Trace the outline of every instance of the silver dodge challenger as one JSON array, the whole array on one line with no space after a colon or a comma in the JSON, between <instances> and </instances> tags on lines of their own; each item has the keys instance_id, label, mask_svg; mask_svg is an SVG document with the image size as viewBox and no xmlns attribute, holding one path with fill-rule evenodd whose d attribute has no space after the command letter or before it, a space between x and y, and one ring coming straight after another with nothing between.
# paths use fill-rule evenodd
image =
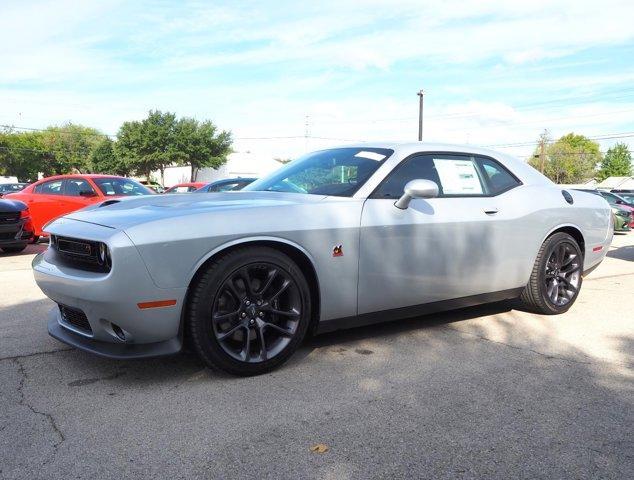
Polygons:
<instances>
[{"instance_id":1,"label":"silver dodge challenger","mask_svg":"<svg viewBox=\"0 0 634 480\"><path fill-rule=\"evenodd\" d=\"M475 147L420 143L347 146L309 153L238 192L112 199L54 220L44 229L50 236L49 248L32 261L37 284L57 305L50 314L48 329L51 336L74 347L110 358L137 358L177 353L188 343L206 364L241 376L265 373L288 359L307 335L519 297L527 308L542 314L560 314L572 307L585 275L602 261L613 236L609 204L598 195L560 188L525 163L501 153Z\"/></svg>"}]
</instances>

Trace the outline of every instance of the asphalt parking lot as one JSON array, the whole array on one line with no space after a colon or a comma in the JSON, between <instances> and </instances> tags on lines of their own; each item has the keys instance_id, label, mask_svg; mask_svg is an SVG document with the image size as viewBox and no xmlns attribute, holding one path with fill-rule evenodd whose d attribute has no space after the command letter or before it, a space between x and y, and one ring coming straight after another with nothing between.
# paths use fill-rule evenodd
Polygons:
<instances>
[{"instance_id":1,"label":"asphalt parking lot","mask_svg":"<svg viewBox=\"0 0 634 480\"><path fill-rule=\"evenodd\" d=\"M35 286L30 267L31 258L46 245L30 246L24 254L0 257L0 478L7 478L489 478L630 478L634 469L634 360L634 234L615 236L606 261L585 280L578 301L568 313L554 318L529 314L504 303L324 335L310 340L282 369L256 378L236 378L205 369L193 355L125 362L105 360L69 348L46 335L46 314L53 305ZM320 443L329 447L325 453L312 452L310 447Z\"/></svg>"}]
</instances>

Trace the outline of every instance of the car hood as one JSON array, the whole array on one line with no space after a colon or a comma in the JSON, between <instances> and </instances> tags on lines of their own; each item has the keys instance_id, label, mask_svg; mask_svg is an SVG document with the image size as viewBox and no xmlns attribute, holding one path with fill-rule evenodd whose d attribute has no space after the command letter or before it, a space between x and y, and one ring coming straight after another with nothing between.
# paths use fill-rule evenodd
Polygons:
<instances>
[{"instance_id":1,"label":"car hood","mask_svg":"<svg viewBox=\"0 0 634 480\"><path fill-rule=\"evenodd\" d=\"M236 210L252 208L270 208L275 207L319 202L327 198L320 195L274 192L258 192L237 191L220 193L192 193L161 195L152 195L128 198L114 198L71 213L63 217L71 219L123 230L133 226L162 219L229 210Z\"/></svg>"},{"instance_id":2,"label":"car hood","mask_svg":"<svg viewBox=\"0 0 634 480\"><path fill-rule=\"evenodd\" d=\"M27 205L21 201L10 199L5 196L5 197L0 198L0 212L6 213L9 212L19 212L26 209Z\"/></svg>"}]
</instances>

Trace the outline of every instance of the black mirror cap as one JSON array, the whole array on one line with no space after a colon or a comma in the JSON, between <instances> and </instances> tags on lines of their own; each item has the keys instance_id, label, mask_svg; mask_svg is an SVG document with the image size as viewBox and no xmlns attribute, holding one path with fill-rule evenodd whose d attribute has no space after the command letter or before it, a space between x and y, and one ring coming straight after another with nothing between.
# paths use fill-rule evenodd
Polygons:
<instances>
[{"instance_id":1,"label":"black mirror cap","mask_svg":"<svg viewBox=\"0 0 634 480\"><path fill-rule=\"evenodd\" d=\"M572 196L568 191L564 190L561 191L562 195L566 201L567 203L572 205L574 202L574 200Z\"/></svg>"}]
</instances>

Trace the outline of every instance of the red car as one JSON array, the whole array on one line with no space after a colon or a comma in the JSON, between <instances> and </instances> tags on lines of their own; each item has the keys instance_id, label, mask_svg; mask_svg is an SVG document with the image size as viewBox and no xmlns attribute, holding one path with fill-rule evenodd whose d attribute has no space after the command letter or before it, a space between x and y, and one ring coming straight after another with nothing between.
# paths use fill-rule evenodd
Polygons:
<instances>
[{"instance_id":1,"label":"red car","mask_svg":"<svg viewBox=\"0 0 634 480\"><path fill-rule=\"evenodd\" d=\"M173 186L165 190L163 193L187 193L192 192L200 188L206 184L203 182L191 182L187 183L181 183Z\"/></svg>"},{"instance_id":2,"label":"red car","mask_svg":"<svg viewBox=\"0 0 634 480\"><path fill-rule=\"evenodd\" d=\"M35 241L43 234L42 229L48 222L58 217L93 204L115 197L154 194L152 190L131 179L107 175L85 174L87 175L65 175L49 177L36 182L28 186L19 192L8 194L3 197L24 202L30 211L35 235Z\"/></svg>"}]
</instances>

